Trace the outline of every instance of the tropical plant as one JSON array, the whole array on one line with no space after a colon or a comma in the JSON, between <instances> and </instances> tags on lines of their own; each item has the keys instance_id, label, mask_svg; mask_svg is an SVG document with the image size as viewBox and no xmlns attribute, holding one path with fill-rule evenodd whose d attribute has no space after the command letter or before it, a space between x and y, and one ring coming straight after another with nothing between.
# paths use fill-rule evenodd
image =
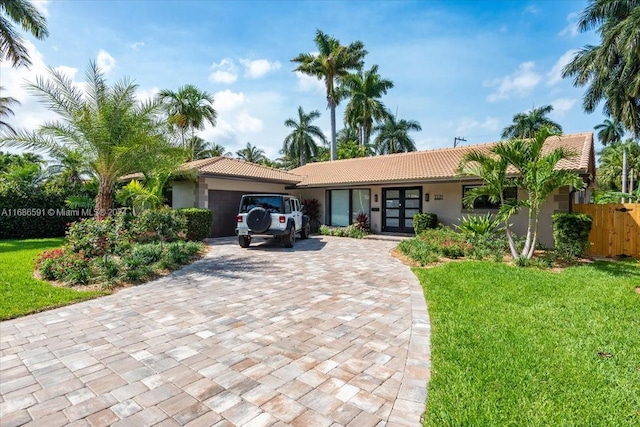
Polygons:
<instances>
[{"instance_id":1,"label":"tropical plant","mask_svg":"<svg viewBox=\"0 0 640 427\"><path fill-rule=\"evenodd\" d=\"M15 129L3 118L10 116L16 115L10 105L20 105L20 102L16 99L12 97L6 97L0 96L0 132L15 133ZM4 87L0 86L0 92L5 91Z\"/></svg>"},{"instance_id":2,"label":"tropical plant","mask_svg":"<svg viewBox=\"0 0 640 427\"><path fill-rule=\"evenodd\" d=\"M583 97L583 106L586 112L592 113L598 105L603 101L603 110L606 115L623 124L636 138L640 138L640 58L637 54L638 50L638 34L640 30L640 3L636 0L592 0L582 13L578 22L579 28L583 33L596 27L601 39L601 44L585 46L563 70L563 77L572 77L575 87L588 87Z\"/></svg>"},{"instance_id":3,"label":"tropical plant","mask_svg":"<svg viewBox=\"0 0 640 427\"><path fill-rule=\"evenodd\" d=\"M415 141L409 135L409 131L421 131L422 129L418 121L410 120L398 119L390 112L380 125L375 126L373 130L378 133L373 143L378 154L389 154L416 151Z\"/></svg>"},{"instance_id":4,"label":"tropical plant","mask_svg":"<svg viewBox=\"0 0 640 427\"><path fill-rule=\"evenodd\" d=\"M193 159L197 158L195 154L195 145L189 143L187 132L190 131L189 138L194 141L196 130L202 130L207 122L214 126L216 125L217 113L213 107L214 99L212 95L206 91L202 91L191 83L181 87L175 92L167 89L160 91L158 97L162 103L168 116L168 121L169 125L180 133L182 146L186 149L192 149L188 159Z\"/></svg>"},{"instance_id":5,"label":"tropical plant","mask_svg":"<svg viewBox=\"0 0 640 427\"><path fill-rule=\"evenodd\" d=\"M382 78L378 72L378 65L373 65L370 70L353 74L349 74L342 79L341 84L341 91L349 100L346 106L344 116L344 122L352 128L358 129L359 137L358 141L360 145L367 145L373 128L374 121L381 121L387 117L389 113L384 104L379 100L383 95L394 86L391 80Z\"/></svg>"},{"instance_id":6,"label":"tropical plant","mask_svg":"<svg viewBox=\"0 0 640 427\"><path fill-rule=\"evenodd\" d=\"M460 223L456 226L461 232L477 236L481 236L494 234L498 232L502 223L499 217L495 216L489 212L484 215L468 215L459 219Z\"/></svg>"},{"instance_id":7,"label":"tropical plant","mask_svg":"<svg viewBox=\"0 0 640 427\"><path fill-rule=\"evenodd\" d=\"M287 119L284 123L286 127L293 128L293 131L285 137L282 151L287 157L299 159L299 166L304 165L307 160L309 160L317 155L317 148L316 139L325 145L327 141L323 131L317 126L310 123L321 116L318 110L314 110L308 113L304 112L303 108L299 105L298 110L298 120L291 118Z\"/></svg>"},{"instance_id":8,"label":"tropical plant","mask_svg":"<svg viewBox=\"0 0 640 427\"><path fill-rule=\"evenodd\" d=\"M210 143L210 147L207 152L209 158L210 157L232 157L233 154L231 152L227 152L224 146L220 145L216 143Z\"/></svg>"},{"instance_id":9,"label":"tropical plant","mask_svg":"<svg viewBox=\"0 0 640 427\"><path fill-rule=\"evenodd\" d=\"M246 147L237 151L236 150L236 155L241 159L248 162L255 163L259 163L267 159L264 150L252 145L249 141L246 146Z\"/></svg>"},{"instance_id":10,"label":"tropical plant","mask_svg":"<svg viewBox=\"0 0 640 427\"><path fill-rule=\"evenodd\" d=\"M361 70L364 58L367 53L362 42L357 41L345 46L341 45L339 40L324 33L318 29L314 40L318 53L301 53L290 61L300 64L293 70L325 81L326 97L331 117L331 144L330 151L332 160L336 160L336 117L335 110L339 100L339 95L336 89L336 81L348 75L350 70Z\"/></svg>"},{"instance_id":11,"label":"tropical plant","mask_svg":"<svg viewBox=\"0 0 640 427\"><path fill-rule=\"evenodd\" d=\"M519 113L514 115L512 124L504 128L502 135L502 139L519 138L526 139L531 138L544 127L548 128L552 133L562 133L562 127L557 123L545 116L553 111L553 106L547 105L538 108L534 108L527 112Z\"/></svg>"},{"instance_id":12,"label":"tropical plant","mask_svg":"<svg viewBox=\"0 0 640 427\"><path fill-rule=\"evenodd\" d=\"M598 153L599 157L599 166L597 176L598 187L602 190L607 191L620 191L622 188L621 183L622 179L623 159L625 150L627 151L629 175L628 173L628 179L633 178L634 182L638 182L640 178L640 143L632 140L628 140L625 142L612 142L605 147Z\"/></svg>"},{"instance_id":13,"label":"tropical plant","mask_svg":"<svg viewBox=\"0 0 640 427\"><path fill-rule=\"evenodd\" d=\"M11 60L13 68L23 66L29 67L31 63L27 49L22 38L16 31L10 21L12 21L20 26L23 30L28 32L38 39L42 40L48 36L45 17L36 9L30 1L26 0L2 0L0 3L0 61L7 59Z\"/></svg>"},{"instance_id":14,"label":"tropical plant","mask_svg":"<svg viewBox=\"0 0 640 427\"><path fill-rule=\"evenodd\" d=\"M40 77L28 86L49 108L60 116L60 120L47 123L34 131L19 131L15 134L0 138L0 143L19 148L46 150L56 152L68 149L77 151L86 161L99 183L98 193L96 199L96 216L102 217L110 214L115 184L118 178L126 174L150 169L159 156L165 156L171 149L162 134L162 123L156 120L156 115L160 110L160 104L153 100L141 103L136 100L135 93L137 86L125 78L109 88L104 73L100 71L95 62L90 62L86 74L86 91L82 91L68 76L53 68L49 68L50 80Z\"/></svg>"},{"instance_id":15,"label":"tropical plant","mask_svg":"<svg viewBox=\"0 0 640 427\"><path fill-rule=\"evenodd\" d=\"M84 179L92 176L92 171L80 152L69 149L61 146L60 150L52 150L50 154L57 162L49 166L46 171L49 180L53 180L60 185L67 185L73 187L78 187L82 185Z\"/></svg>"},{"instance_id":16,"label":"tropical plant","mask_svg":"<svg viewBox=\"0 0 640 427\"><path fill-rule=\"evenodd\" d=\"M605 146L610 143L617 142L621 141L624 135L624 128L621 122L615 120L605 119L603 123L595 126L594 129L598 131L597 136L599 141Z\"/></svg>"}]
</instances>

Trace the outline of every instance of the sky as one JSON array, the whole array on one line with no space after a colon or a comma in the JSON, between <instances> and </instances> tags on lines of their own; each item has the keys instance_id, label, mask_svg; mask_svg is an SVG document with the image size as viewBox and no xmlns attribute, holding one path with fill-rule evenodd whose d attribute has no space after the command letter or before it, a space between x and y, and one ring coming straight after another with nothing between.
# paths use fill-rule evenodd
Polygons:
<instances>
[{"instance_id":1,"label":"sky","mask_svg":"<svg viewBox=\"0 0 640 427\"><path fill-rule=\"evenodd\" d=\"M90 60L96 61L112 84L127 76L138 85L138 95L142 100L164 89L175 90L190 83L214 95L218 125L201 130L200 137L219 144L234 153L251 142L273 159L280 157L283 140L290 130L284 126L285 119L297 117L297 108L320 111L321 116L315 123L330 137L330 118L322 81L295 72L291 59L300 53L317 51L313 40L317 28L346 44L360 39L366 47L365 70L377 63L381 76L394 81L394 86L381 101L400 118L419 121L423 130L412 134L418 150L451 147L456 136L466 139L465 145L497 141L515 113L550 104L555 108L550 117L562 125L564 133L588 132L604 120L600 107L594 114L586 114L582 107L583 88L574 88L570 79L561 79L561 70L582 46L599 43L595 32L579 33L575 23L588 2L567 0L507 1L286 1L51 0L34 2L47 18L50 36L41 42L23 32L34 65L29 69L12 69L6 61L0 65L0 85L4 86L3 96L12 96L22 102L9 122L16 128L34 129L56 115L46 110L26 88L24 83L47 74L47 66L60 69L81 83ZM338 130L342 127L344 105L337 106Z\"/></svg>"}]
</instances>

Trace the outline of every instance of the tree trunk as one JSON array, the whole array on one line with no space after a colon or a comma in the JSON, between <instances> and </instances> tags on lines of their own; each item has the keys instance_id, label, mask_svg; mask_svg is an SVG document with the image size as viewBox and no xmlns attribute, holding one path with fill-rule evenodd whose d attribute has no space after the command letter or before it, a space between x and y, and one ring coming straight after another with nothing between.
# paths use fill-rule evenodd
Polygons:
<instances>
[{"instance_id":1,"label":"tree trunk","mask_svg":"<svg viewBox=\"0 0 640 427\"><path fill-rule=\"evenodd\" d=\"M534 225L533 222L532 207L529 207L527 233L524 247L521 253L521 257L530 258L529 253L531 249L533 236L533 229Z\"/></svg>"},{"instance_id":2,"label":"tree trunk","mask_svg":"<svg viewBox=\"0 0 640 427\"><path fill-rule=\"evenodd\" d=\"M111 214L111 210L113 198L113 184L109 181L105 181L107 182L101 180L99 184L98 193L96 198L95 215L96 219L103 219Z\"/></svg>"},{"instance_id":3,"label":"tree trunk","mask_svg":"<svg viewBox=\"0 0 640 427\"><path fill-rule=\"evenodd\" d=\"M505 222L505 228L511 255L514 259L518 258L518 254L513 237L513 236L507 222Z\"/></svg>"},{"instance_id":4,"label":"tree trunk","mask_svg":"<svg viewBox=\"0 0 640 427\"><path fill-rule=\"evenodd\" d=\"M626 146L623 150L623 155L622 176L622 193L627 193L627 180L628 180L627 176L628 162L627 155L627 151ZM625 203L625 198L622 198L621 203Z\"/></svg>"},{"instance_id":5,"label":"tree trunk","mask_svg":"<svg viewBox=\"0 0 640 427\"><path fill-rule=\"evenodd\" d=\"M337 155L336 150L336 105L334 101L330 99L329 104L330 102L331 125L331 144L330 153L332 161L336 160Z\"/></svg>"}]
</instances>

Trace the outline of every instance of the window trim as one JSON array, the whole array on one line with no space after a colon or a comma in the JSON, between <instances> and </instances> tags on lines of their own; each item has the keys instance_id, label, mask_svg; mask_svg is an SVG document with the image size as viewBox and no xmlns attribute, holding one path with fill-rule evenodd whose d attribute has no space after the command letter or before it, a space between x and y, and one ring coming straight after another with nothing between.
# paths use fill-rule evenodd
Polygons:
<instances>
[{"instance_id":1,"label":"window trim","mask_svg":"<svg viewBox=\"0 0 640 427\"><path fill-rule=\"evenodd\" d=\"M332 226L331 222L333 205L332 207L332 197L331 193L334 191L348 191L349 208L348 215L349 221L351 221L354 213L353 208L353 190L361 190L368 191L369 195L369 211L367 214L370 222L371 220L371 188L337 188L335 189L331 189L326 191L326 197L328 209L327 215L325 217L325 225Z\"/></svg>"}]
</instances>

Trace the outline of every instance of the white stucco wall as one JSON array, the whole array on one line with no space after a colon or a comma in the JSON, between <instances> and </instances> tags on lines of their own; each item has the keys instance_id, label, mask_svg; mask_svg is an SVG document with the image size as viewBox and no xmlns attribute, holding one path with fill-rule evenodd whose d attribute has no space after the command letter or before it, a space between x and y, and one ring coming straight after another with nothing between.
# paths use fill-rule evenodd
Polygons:
<instances>
[{"instance_id":1,"label":"white stucco wall","mask_svg":"<svg viewBox=\"0 0 640 427\"><path fill-rule=\"evenodd\" d=\"M251 193L259 193L263 192L268 193L284 193L289 194L291 190L286 190L285 184L252 181L246 180L239 180L216 178L211 178L207 177L204 180L208 190L217 190L240 191Z\"/></svg>"}]
</instances>

